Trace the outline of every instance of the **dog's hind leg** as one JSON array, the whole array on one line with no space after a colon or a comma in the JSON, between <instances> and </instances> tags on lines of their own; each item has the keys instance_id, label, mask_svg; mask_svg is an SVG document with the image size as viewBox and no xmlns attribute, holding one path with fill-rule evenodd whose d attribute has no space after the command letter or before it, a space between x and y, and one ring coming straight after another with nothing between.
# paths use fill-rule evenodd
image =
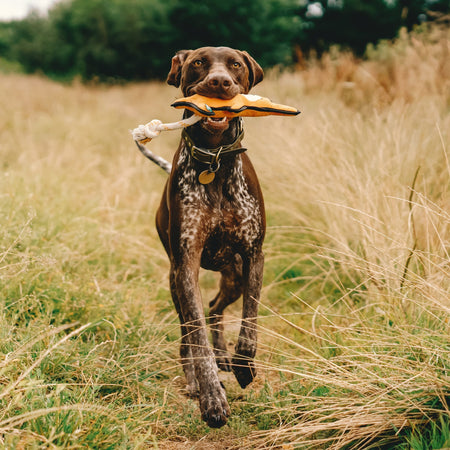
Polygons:
<instances>
[{"instance_id":1,"label":"dog's hind leg","mask_svg":"<svg viewBox=\"0 0 450 450\"><path fill-rule=\"evenodd\" d=\"M227 351L224 335L223 312L225 308L236 301L241 295L243 290L242 271L242 259L236 254L236 262L225 269L221 272L220 290L214 299L210 302L209 321L211 329L214 351L219 369L226 371L231 371L231 360Z\"/></svg>"}]
</instances>

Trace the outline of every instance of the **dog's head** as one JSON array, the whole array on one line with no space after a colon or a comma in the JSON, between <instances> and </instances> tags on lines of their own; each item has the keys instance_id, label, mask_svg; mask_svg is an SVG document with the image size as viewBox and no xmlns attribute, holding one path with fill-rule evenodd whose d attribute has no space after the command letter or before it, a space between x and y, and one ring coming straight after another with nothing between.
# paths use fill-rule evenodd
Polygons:
<instances>
[{"instance_id":1,"label":"dog's head","mask_svg":"<svg viewBox=\"0 0 450 450\"><path fill-rule=\"evenodd\" d=\"M253 86L262 81L264 73L261 67L247 52L224 47L203 47L195 50L180 50L172 59L172 64L167 79L168 84L181 88L184 96L198 94L213 98L230 99L239 94L247 94ZM225 131L228 127L228 120L222 120L218 121L208 120L203 122L208 131L215 132Z\"/></svg>"},{"instance_id":2,"label":"dog's head","mask_svg":"<svg viewBox=\"0 0 450 450\"><path fill-rule=\"evenodd\" d=\"M181 88L185 96L196 94L217 98L230 99L239 93L247 94L251 88L263 79L263 71L259 64L246 52L232 49L227 47L203 47L195 50L180 50L172 59L172 64L167 79L168 84Z\"/></svg>"}]
</instances>

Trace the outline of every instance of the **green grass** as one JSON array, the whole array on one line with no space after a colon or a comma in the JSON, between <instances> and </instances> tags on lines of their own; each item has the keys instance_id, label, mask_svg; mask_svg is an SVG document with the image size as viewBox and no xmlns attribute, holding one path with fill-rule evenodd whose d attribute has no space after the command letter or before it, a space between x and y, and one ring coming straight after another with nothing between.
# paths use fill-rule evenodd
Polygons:
<instances>
[{"instance_id":1,"label":"green grass","mask_svg":"<svg viewBox=\"0 0 450 450\"><path fill-rule=\"evenodd\" d=\"M428 426L424 428L413 429L408 438L405 447L415 450L441 449L450 447L450 428L448 415L442 415L438 420L434 421Z\"/></svg>"},{"instance_id":2,"label":"green grass","mask_svg":"<svg viewBox=\"0 0 450 450\"><path fill-rule=\"evenodd\" d=\"M258 376L252 385L242 391L233 377L222 374L232 412L228 425L213 431L201 421L197 402L183 395L184 379L178 359L179 329L168 287L168 262L153 224L166 175L137 152L127 130L153 118L175 121L179 114L167 107L177 94L173 88L155 83L108 87L57 84L41 78L10 74L0 75L0 96L7 99L0 110L0 304L0 346L4 356L0 363L0 446L7 448L163 448L343 448L436 449L449 447L450 351L450 277L449 266L450 232L449 97L448 32L402 36L400 41L375 49L371 60L360 64L344 54L326 55L302 72L269 75L254 92L300 108L303 114L297 118L246 119L246 143L262 183L268 215L265 275L259 318ZM170 160L180 135L173 131L150 143L154 151ZM226 313L226 337L231 346L236 340L240 314L239 301ZM218 278L214 273L201 273L205 303L215 295Z\"/></svg>"}]
</instances>

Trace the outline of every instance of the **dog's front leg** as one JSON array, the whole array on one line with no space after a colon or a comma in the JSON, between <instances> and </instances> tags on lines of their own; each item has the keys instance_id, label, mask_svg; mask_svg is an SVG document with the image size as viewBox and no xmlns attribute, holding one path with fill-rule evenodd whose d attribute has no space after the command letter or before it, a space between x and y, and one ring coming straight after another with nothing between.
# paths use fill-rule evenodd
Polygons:
<instances>
[{"instance_id":1,"label":"dog's front leg","mask_svg":"<svg viewBox=\"0 0 450 450\"><path fill-rule=\"evenodd\" d=\"M174 278L181 311L183 316L187 340L194 364L195 372L199 387L199 400L202 418L210 427L217 428L223 426L227 421L230 411L224 390L220 383L214 354L208 343L205 318L202 305L198 279L200 260L196 261L192 256L181 258L173 269Z\"/></svg>"},{"instance_id":2,"label":"dog's front leg","mask_svg":"<svg viewBox=\"0 0 450 450\"><path fill-rule=\"evenodd\" d=\"M263 274L264 256L261 250L255 252L249 257L244 260L243 272L245 283L243 297L243 306L241 327L238 342L235 349L235 354L232 361L232 368L236 378L242 388L244 388L253 381L256 374L256 370L254 366L253 359L256 353L257 345L257 317Z\"/></svg>"},{"instance_id":3,"label":"dog's front leg","mask_svg":"<svg viewBox=\"0 0 450 450\"><path fill-rule=\"evenodd\" d=\"M199 388L195 372L190 346L188 342L188 332L184 323L184 318L181 309L176 286L175 275L173 267L172 266L170 273L170 287L173 301L177 312L179 316L181 332L180 356L186 380L186 391L189 396L193 397L197 397L199 392Z\"/></svg>"}]
</instances>

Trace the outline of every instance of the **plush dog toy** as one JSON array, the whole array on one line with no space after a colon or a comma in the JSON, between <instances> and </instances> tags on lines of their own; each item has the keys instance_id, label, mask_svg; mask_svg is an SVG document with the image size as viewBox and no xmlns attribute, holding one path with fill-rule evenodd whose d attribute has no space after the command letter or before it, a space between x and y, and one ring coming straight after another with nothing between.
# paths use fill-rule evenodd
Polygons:
<instances>
[{"instance_id":1,"label":"plush dog toy","mask_svg":"<svg viewBox=\"0 0 450 450\"><path fill-rule=\"evenodd\" d=\"M220 99L207 97L196 94L189 97L182 98L173 103L171 106L180 109L187 109L198 115L206 117L227 117L229 118L239 116L254 117L272 115L297 115L301 112L295 108L288 106L271 102L268 98L261 97L256 95L240 94L229 100Z\"/></svg>"},{"instance_id":2,"label":"plush dog toy","mask_svg":"<svg viewBox=\"0 0 450 450\"><path fill-rule=\"evenodd\" d=\"M156 119L145 125L141 125L132 131L133 138L142 152L144 147L138 145L147 143L159 135L160 131L172 130L190 126L202 119L202 117L215 117L219 118L226 117L230 118L240 116L255 117L259 116L276 115L295 116L301 112L295 108L271 102L268 98L246 94L240 94L229 100L220 99L207 97L196 94L189 97L182 98L170 105L179 109L187 109L195 113L193 116L173 123L164 124L160 121Z\"/></svg>"}]
</instances>

